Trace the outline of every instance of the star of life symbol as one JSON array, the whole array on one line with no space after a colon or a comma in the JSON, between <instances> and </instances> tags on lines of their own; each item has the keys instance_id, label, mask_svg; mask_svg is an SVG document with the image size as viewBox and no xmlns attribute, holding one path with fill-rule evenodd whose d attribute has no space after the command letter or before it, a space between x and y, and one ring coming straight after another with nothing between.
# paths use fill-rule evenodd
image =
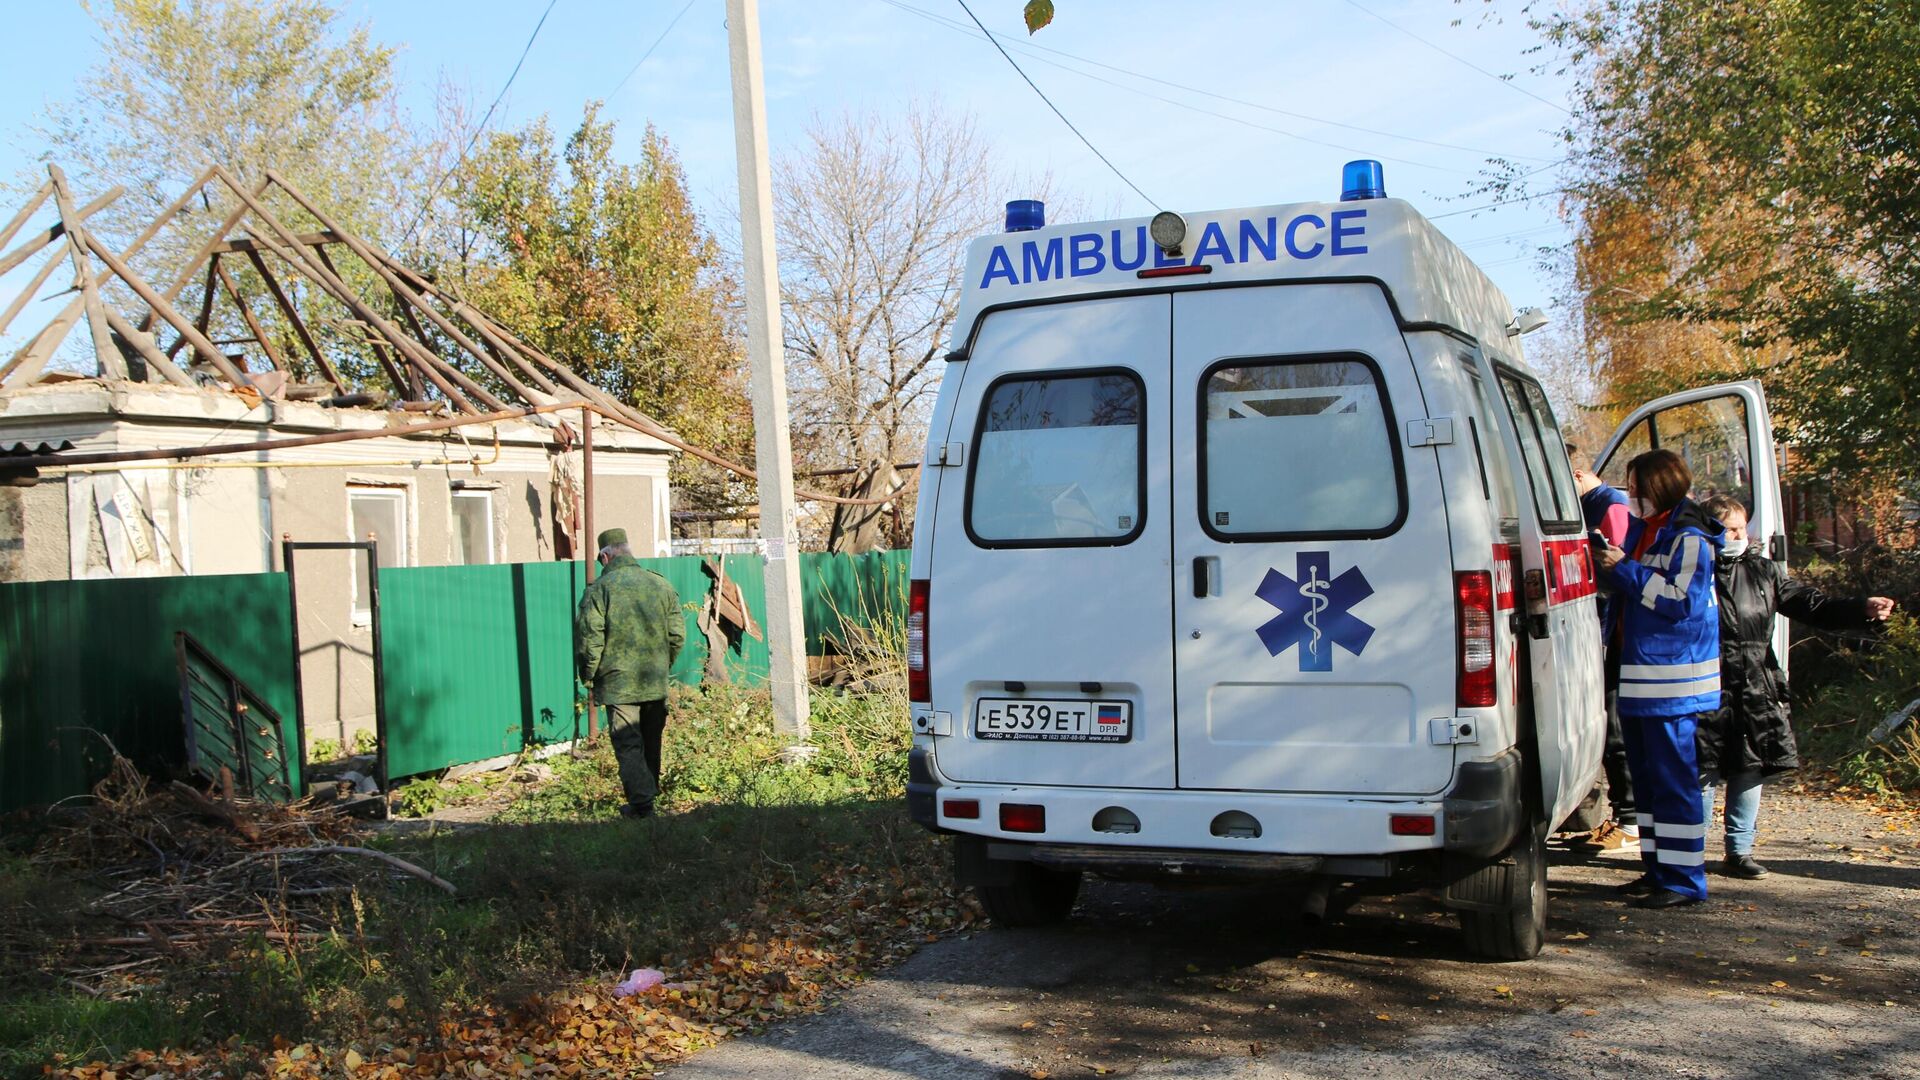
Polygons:
<instances>
[{"instance_id":1,"label":"star of life symbol","mask_svg":"<svg viewBox=\"0 0 1920 1080\"><path fill-rule=\"evenodd\" d=\"M1256 631L1272 657L1297 645L1300 671L1332 671L1335 644L1356 656L1361 654L1376 629L1353 614L1351 608L1374 592L1357 565L1334 577L1330 574L1330 552L1301 551L1296 556L1296 579L1270 567L1255 594L1280 612Z\"/></svg>"}]
</instances>

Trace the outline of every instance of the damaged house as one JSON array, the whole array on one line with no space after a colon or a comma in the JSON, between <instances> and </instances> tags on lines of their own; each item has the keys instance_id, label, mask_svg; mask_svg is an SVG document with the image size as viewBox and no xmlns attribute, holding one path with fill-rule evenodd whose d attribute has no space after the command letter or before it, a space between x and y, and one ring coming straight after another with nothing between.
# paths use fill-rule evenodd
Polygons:
<instances>
[{"instance_id":1,"label":"damaged house","mask_svg":"<svg viewBox=\"0 0 1920 1080\"><path fill-rule=\"evenodd\" d=\"M595 527L624 526L640 556L670 553L668 461L682 444L664 426L614 400L438 283L346 230L275 173L247 186L216 165L124 246L89 231L86 221L119 193L78 205L57 166L35 197L0 228L0 272L10 284L38 265L0 313L0 391L0 582L282 571L280 541L374 540L382 567L580 559ZM351 742L373 715L368 598L355 552L310 552L297 564L298 629L308 738ZM161 272L142 253L168 231L182 256ZM25 312L52 316L31 337L7 331Z\"/></svg>"}]
</instances>

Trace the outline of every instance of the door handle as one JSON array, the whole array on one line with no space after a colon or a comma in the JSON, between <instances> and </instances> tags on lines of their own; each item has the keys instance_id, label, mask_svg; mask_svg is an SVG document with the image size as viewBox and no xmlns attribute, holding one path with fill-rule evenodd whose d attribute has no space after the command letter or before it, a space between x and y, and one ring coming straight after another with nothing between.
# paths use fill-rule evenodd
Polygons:
<instances>
[{"instance_id":1,"label":"door handle","mask_svg":"<svg viewBox=\"0 0 1920 1080\"><path fill-rule=\"evenodd\" d=\"M1216 581L1219 565L1219 557L1194 557L1192 564L1192 595L1197 599L1219 594Z\"/></svg>"}]
</instances>

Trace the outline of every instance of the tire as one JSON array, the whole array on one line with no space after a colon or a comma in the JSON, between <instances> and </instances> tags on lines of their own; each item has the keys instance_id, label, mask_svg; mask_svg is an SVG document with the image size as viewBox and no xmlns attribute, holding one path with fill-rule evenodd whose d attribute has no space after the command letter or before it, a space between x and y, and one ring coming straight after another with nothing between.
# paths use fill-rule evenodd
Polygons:
<instances>
[{"instance_id":1,"label":"tire","mask_svg":"<svg viewBox=\"0 0 1920 1080\"><path fill-rule=\"evenodd\" d=\"M1459 913L1468 951L1479 957L1499 961L1518 961L1532 959L1543 949L1547 919L1547 863L1544 825L1537 822L1530 826L1501 859L1474 872L1489 877L1483 884L1485 892L1504 900L1505 910L1490 911L1464 910Z\"/></svg>"},{"instance_id":2,"label":"tire","mask_svg":"<svg viewBox=\"0 0 1920 1080\"><path fill-rule=\"evenodd\" d=\"M981 885L976 889L986 911L996 924L1007 927L1026 927L1046 925L1063 921L1072 910L1080 889L1082 876L1078 871L1056 871L1023 861L1009 865L1011 881L1006 885Z\"/></svg>"}]
</instances>

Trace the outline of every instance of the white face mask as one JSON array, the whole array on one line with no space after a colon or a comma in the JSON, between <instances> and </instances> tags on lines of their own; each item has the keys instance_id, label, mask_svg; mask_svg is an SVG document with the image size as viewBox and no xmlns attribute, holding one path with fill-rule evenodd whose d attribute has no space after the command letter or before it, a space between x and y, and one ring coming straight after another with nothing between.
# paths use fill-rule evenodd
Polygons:
<instances>
[{"instance_id":1,"label":"white face mask","mask_svg":"<svg viewBox=\"0 0 1920 1080\"><path fill-rule=\"evenodd\" d=\"M1729 539L1723 542L1721 553L1722 559L1737 559L1746 553L1749 548L1749 541L1746 537L1736 540Z\"/></svg>"},{"instance_id":2,"label":"white face mask","mask_svg":"<svg viewBox=\"0 0 1920 1080\"><path fill-rule=\"evenodd\" d=\"M1633 497L1630 501L1630 509L1633 515L1644 520L1651 518L1656 513L1650 500L1643 497Z\"/></svg>"}]
</instances>

